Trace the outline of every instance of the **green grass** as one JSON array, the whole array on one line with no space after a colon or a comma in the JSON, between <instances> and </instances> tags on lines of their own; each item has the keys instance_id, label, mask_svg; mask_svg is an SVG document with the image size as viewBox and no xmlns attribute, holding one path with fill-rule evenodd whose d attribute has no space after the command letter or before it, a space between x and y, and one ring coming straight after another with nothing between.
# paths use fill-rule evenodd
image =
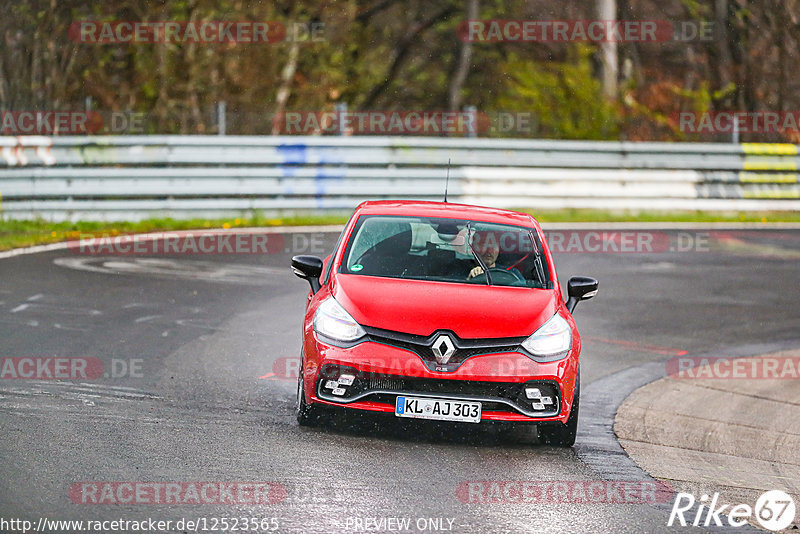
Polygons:
<instances>
[{"instance_id":1,"label":"green grass","mask_svg":"<svg viewBox=\"0 0 800 534\"><path fill-rule=\"evenodd\" d=\"M30 220L18 220L0 219L0 250L90 237L149 232L196 229L265 226L328 225L344 224L349 216L341 214L329 215L309 215L278 218L270 218L258 215L248 218L224 219L188 219L184 220L165 218L144 220L137 222L50 222L42 219ZM751 212L733 213L699 212L616 212L597 210L539 210L518 209L518 211L531 213L541 222L697 222L800 222L800 212Z\"/></svg>"},{"instance_id":2,"label":"green grass","mask_svg":"<svg viewBox=\"0 0 800 534\"><path fill-rule=\"evenodd\" d=\"M0 219L0 250L85 238L93 236L103 236L164 231L216 228L317 225L343 224L348 218L343 215L320 215L318 216L302 216L278 218L269 218L257 216L249 218L221 219L174 219L168 218L148 219L136 222L102 222L88 221L66 222L52 222L41 219L29 220L14 220Z\"/></svg>"},{"instance_id":3,"label":"green grass","mask_svg":"<svg viewBox=\"0 0 800 534\"><path fill-rule=\"evenodd\" d=\"M552 210L534 210L523 208L516 208L514 210L532 214L540 222L687 222L691 223L730 222L800 222L800 211L766 212L714 212L692 211L640 211L636 212L576 209Z\"/></svg>"}]
</instances>

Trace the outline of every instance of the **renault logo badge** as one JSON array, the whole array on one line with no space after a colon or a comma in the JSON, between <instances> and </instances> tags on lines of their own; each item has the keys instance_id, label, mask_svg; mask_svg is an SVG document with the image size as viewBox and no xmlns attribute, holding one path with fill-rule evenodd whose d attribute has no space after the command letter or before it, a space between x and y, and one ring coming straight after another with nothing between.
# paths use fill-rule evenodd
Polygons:
<instances>
[{"instance_id":1,"label":"renault logo badge","mask_svg":"<svg viewBox=\"0 0 800 534\"><path fill-rule=\"evenodd\" d=\"M439 365L446 365L455 352L455 347L450 337L446 334L442 334L437 337L432 346L432 349L436 360Z\"/></svg>"}]
</instances>

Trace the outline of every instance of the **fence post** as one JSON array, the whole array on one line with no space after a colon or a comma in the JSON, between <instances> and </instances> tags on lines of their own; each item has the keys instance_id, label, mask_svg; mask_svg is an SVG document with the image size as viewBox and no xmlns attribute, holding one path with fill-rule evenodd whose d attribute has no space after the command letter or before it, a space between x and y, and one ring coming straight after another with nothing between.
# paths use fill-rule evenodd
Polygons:
<instances>
[{"instance_id":1,"label":"fence post","mask_svg":"<svg viewBox=\"0 0 800 534\"><path fill-rule=\"evenodd\" d=\"M347 131L344 127L344 118L346 117L348 106L346 102L340 102L335 104L335 110L337 114L338 131L338 135L349 135L352 133Z\"/></svg>"},{"instance_id":2,"label":"fence post","mask_svg":"<svg viewBox=\"0 0 800 534\"><path fill-rule=\"evenodd\" d=\"M477 115L477 106L465 106L463 111L473 118L470 124L474 126L467 129L464 136L472 138L477 137L478 124L477 123L478 118Z\"/></svg>"},{"instance_id":3,"label":"fence post","mask_svg":"<svg viewBox=\"0 0 800 534\"><path fill-rule=\"evenodd\" d=\"M226 101L218 101L217 109L218 135L222 136L226 135Z\"/></svg>"}]
</instances>

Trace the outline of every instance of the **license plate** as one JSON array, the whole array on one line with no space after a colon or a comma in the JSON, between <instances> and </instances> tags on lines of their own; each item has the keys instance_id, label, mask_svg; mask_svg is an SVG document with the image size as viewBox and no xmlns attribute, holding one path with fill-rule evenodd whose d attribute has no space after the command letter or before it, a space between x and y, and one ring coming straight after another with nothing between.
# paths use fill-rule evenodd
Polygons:
<instances>
[{"instance_id":1,"label":"license plate","mask_svg":"<svg viewBox=\"0 0 800 534\"><path fill-rule=\"evenodd\" d=\"M418 418L425 419L451 421L479 423L481 419L481 403L468 401L397 396L394 414L398 417Z\"/></svg>"}]
</instances>

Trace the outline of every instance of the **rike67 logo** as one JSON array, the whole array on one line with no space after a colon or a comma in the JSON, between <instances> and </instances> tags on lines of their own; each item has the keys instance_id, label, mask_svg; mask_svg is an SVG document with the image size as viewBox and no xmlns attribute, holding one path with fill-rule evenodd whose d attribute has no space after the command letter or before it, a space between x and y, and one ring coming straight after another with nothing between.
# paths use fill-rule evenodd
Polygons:
<instances>
[{"instance_id":1,"label":"rike67 logo","mask_svg":"<svg viewBox=\"0 0 800 534\"><path fill-rule=\"evenodd\" d=\"M783 530L792 525L795 518L796 508L794 501L790 495L780 490L771 490L760 495L753 508L746 504L728 505L718 505L719 493L714 493L710 500L708 495L702 495L698 503L692 494L682 492L677 494L667 525L672 527L676 520L679 525L684 526L688 525L705 527L714 526L723 526L722 514L726 515L727 523L732 527L743 527L753 515L757 521L763 528L773 531Z\"/></svg>"}]
</instances>

